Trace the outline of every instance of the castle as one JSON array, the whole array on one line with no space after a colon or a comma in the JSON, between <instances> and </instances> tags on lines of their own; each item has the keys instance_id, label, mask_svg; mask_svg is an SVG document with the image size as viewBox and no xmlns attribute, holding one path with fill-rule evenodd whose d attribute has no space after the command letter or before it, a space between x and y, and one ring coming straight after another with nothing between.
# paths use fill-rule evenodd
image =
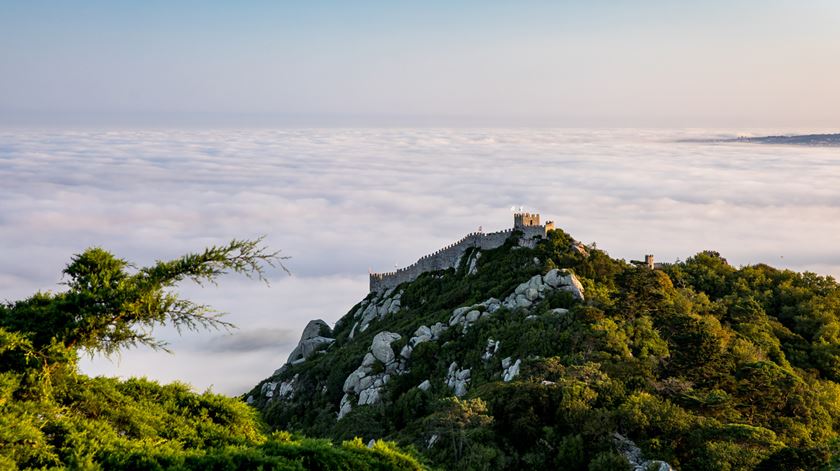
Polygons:
<instances>
[{"instance_id":1,"label":"castle","mask_svg":"<svg viewBox=\"0 0 840 471\"><path fill-rule=\"evenodd\" d=\"M412 281L423 273L457 267L464 253L471 248L478 248L487 250L499 247L516 231L523 232L519 243L532 244L535 238L544 239L548 232L554 229L554 221L547 221L544 225L540 225L540 215L536 213L515 213L514 218L514 227L503 231L489 233L477 232L471 233L460 240L431 254L422 257L412 265L388 273L369 273L370 292L381 291L395 287L400 284Z\"/></svg>"}]
</instances>

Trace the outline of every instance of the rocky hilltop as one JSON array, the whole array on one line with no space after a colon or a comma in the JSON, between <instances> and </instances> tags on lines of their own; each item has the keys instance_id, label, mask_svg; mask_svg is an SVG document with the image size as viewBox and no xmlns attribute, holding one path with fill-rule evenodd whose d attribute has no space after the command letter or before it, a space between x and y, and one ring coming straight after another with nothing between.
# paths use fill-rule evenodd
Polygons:
<instances>
[{"instance_id":1,"label":"rocky hilltop","mask_svg":"<svg viewBox=\"0 0 840 471\"><path fill-rule=\"evenodd\" d=\"M523 231L513 230L503 244L495 248L468 247L452 268L421 273L414 280L370 293L332 327L320 320L310 322L287 362L245 396L272 426L333 439L390 439L421 452L430 465L448 469L578 469L582 470L757 469L814 469L832 462L840 424L840 350L832 333L840 326L840 289L833 279L778 270L762 265L735 269L715 252L702 252L682 263L656 265L615 260L593 246L584 246L559 229L523 244Z\"/></svg>"}]
</instances>

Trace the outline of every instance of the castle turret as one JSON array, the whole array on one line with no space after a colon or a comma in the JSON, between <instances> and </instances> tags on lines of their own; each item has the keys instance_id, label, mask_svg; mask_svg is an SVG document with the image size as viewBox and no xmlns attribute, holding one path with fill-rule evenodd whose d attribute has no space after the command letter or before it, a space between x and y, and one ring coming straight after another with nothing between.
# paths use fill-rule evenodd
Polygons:
<instances>
[{"instance_id":1,"label":"castle turret","mask_svg":"<svg viewBox=\"0 0 840 471\"><path fill-rule=\"evenodd\" d=\"M520 229L525 227L538 226L540 225L540 216L537 212L533 214L525 212L527 213L514 213L514 228Z\"/></svg>"}]
</instances>

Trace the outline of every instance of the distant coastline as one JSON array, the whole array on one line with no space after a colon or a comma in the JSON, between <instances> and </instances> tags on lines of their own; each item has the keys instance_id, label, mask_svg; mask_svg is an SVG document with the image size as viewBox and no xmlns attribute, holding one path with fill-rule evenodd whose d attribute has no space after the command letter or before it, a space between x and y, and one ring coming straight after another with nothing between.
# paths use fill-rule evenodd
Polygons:
<instances>
[{"instance_id":1,"label":"distant coastline","mask_svg":"<svg viewBox=\"0 0 840 471\"><path fill-rule=\"evenodd\" d=\"M816 134L794 135L780 135L751 137L741 136L733 138L700 139L684 140L679 142L692 142L696 143L700 142L711 143L743 143L758 144L781 145L790 145L816 147L840 147L840 132L833 134Z\"/></svg>"}]
</instances>

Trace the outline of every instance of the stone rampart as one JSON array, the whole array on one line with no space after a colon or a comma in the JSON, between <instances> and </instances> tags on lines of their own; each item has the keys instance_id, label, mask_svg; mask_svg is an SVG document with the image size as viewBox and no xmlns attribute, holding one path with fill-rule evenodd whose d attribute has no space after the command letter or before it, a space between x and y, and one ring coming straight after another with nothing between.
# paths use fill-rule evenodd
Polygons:
<instances>
[{"instance_id":1,"label":"stone rampart","mask_svg":"<svg viewBox=\"0 0 840 471\"><path fill-rule=\"evenodd\" d=\"M370 292L381 291L398 286L403 283L412 281L425 272L444 270L457 267L465 252L469 249L475 247L485 250L489 250L502 246L515 230L523 232L523 239L531 239L537 236L541 238L545 237L546 231L546 226L526 226L490 233L482 233L478 232L469 234L460 240L441 249L431 254L425 255L413 264L392 272L370 274Z\"/></svg>"}]
</instances>

